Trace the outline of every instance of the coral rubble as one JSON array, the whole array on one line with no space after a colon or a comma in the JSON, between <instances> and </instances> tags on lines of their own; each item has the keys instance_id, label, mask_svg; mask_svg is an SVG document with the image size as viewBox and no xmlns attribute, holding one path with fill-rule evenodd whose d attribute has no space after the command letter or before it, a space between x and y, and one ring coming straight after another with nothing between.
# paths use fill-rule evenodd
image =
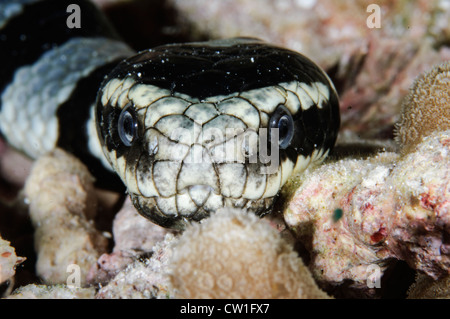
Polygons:
<instances>
[{"instance_id":1,"label":"coral rubble","mask_svg":"<svg viewBox=\"0 0 450 319\"><path fill-rule=\"evenodd\" d=\"M31 285L24 286L16 289L12 295L8 296L8 299L90 299L94 298L96 291L97 290L93 287L82 288L78 287L69 287L65 285L56 285L52 286L29 284Z\"/></svg>"},{"instance_id":2,"label":"coral rubble","mask_svg":"<svg viewBox=\"0 0 450 319\"><path fill-rule=\"evenodd\" d=\"M397 141L400 145L401 154L386 152L360 160L348 158L310 170L301 177L300 185L286 206L284 214L287 223L305 245L311 256L311 268L316 278L326 284L339 285L345 280L352 280L355 286L367 289L367 280L375 266L378 270L380 278L393 259L405 260L409 266L426 274L435 280L450 275L450 184L450 83L449 62L435 66L415 81L403 103L401 119L397 126ZM337 210L341 218L335 218Z\"/></svg>"},{"instance_id":3,"label":"coral rubble","mask_svg":"<svg viewBox=\"0 0 450 319\"><path fill-rule=\"evenodd\" d=\"M14 248L10 246L10 242L5 240L0 236L0 284L1 284L13 278L15 274L15 267L19 264L25 260L25 258L17 256Z\"/></svg>"},{"instance_id":4,"label":"coral rubble","mask_svg":"<svg viewBox=\"0 0 450 319\"><path fill-rule=\"evenodd\" d=\"M450 130L441 132L437 131L426 137L417 146L417 150L409 154L400 160L390 174L391 184L398 197L396 205L399 211L390 235L386 239L386 247L398 258L406 261L413 267L424 272L435 279L450 274L450 243L448 239L450 234Z\"/></svg>"},{"instance_id":5,"label":"coral rubble","mask_svg":"<svg viewBox=\"0 0 450 319\"><path fill-rule=\"evenodd\" d=\"M324 282L341 283L347 278L364 285L370 273L370 265L378 263L389 257L379 244L384 238L383 234L394 221L389 215L395 211L393 192L384 192L385 188L389 189L386 180L397 156L393 153L384 153L373 159L363 160L347 159L321 166L315 170L306 172L302 177L303 181L288 204L284 214L287 224L307 246L312 258L310 268L318 280ZM338 220L333 213L338 209L342 209L342 215Z\"/></svg>"},{"instance_id":6,"label":"coral rubble","mask_svg":"<svg viewBox=\"0 0 450 319\"><path fill-rule=\"evenodd\" d=\"M117 213L114 218L112 231L115 245L111 253L105 253L101 255L95 266L91 268L87 278L89 282L107 282L134 261L134 259L138 258L142 255L151 254L155 245L163 240L166 234L171 232L171 230L163 228L153 223L139 215L128 197L127 197L122 207Z\"/></svg>"},{"instance_id":7,"label":"coral rubble","mask_svg":"<svg viewBox=\"0 0 450 319\"><path fill-rule=\"evenodd\" d=\"M69 274L68 266L74 264L80 267L81 279L81 286L86 283L86 275L91 266L95 264L100 254L106 251L107 245L107 240L100 232L95 229L92 219L96 212L97 207L92 177L85 166L77 159L63 151L58 149L35 162L25 187L25 192L29 206L30 217L35 228L35 246L38 255L36 269L37 273L45 282L50 284L65 283Z\"/></svg>"},{"instance_id":8,"label":"coral rubble","mask_svg":"<svg viewBox=\"0 0 450 319\"><path fill-rule=\"evenodd\" d=\"M172 296L167 272L169 260L172 253L171 247L176 240L172 234L167 234L164 239L153 247L153 253L151 258L147 259L134 258L133 262L129 263L126 268L122 270L106 285L100 289L96 296L97 299L111 299L115 298L128 299L167 298Z\"/></svg>"},{"instance_id":9,"label":"coral rubble","mask_svg":"<svg viewBox=\"0 0 450 319\"><path fill-rule=\"evenodd\" d=\"M450 233L450 163L449 159L450 147L450 131L434 133L422 141L416 151L401 159L394 153L385 153L373 158L362 160L347 159L325 165L303 175L304 180L293 196L285 211L286 222L308 246L312 258L310 267L316 278L323 282L339 284L348 279L365 286L374 264L378 267L381 275L392 258L404 260L412 267L422 271L435 278L441 277L450 273L450 247L446 239ZM333 216L336 209L342 209L342 217L336 220Z\"/></svg>"}]
</instances>

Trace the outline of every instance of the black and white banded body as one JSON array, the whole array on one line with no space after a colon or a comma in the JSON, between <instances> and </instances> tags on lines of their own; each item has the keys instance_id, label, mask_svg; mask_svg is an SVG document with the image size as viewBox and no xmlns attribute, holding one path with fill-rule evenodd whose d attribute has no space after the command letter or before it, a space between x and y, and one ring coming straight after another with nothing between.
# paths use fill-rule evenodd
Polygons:
<instances>
[{"instance_id":1,"label":"black and white banded body","mask_svg":"<svg viewBox=\"0 0 450 319\"><path fill-rule=\"evenodd\" d=\"M0 0L0 130L11 145L33 158L40 156L56 147L61 147L77 155L98 178L100 184L120 183L119 179L105 169L103 155L97 137L93 113L93 107L99 87L105 75L123 59L136 53L123 43L105 18L90 1L50 0ZM80 7L82 23L82 28L68 28L67 23L69 15L67 8L74 2Z\"/></svg>"},{"instance_id":2,"label":"black and white banded body","mask_svg":"<svg viewBox=\"0 0 450 319\"><path fill-rule=\"evenodd\" d=\"M103 165L117 174L126 186L135 206L142 215L163 226L181 228L192 220L200 220L222 206L245 208L260 215L269 211L278 192L292 174L304 170L310 163L322 161L333 147L339 126L338 98L332 83L321 69L301 54L253 39L235 39L161 46L136 54L117 39L99 13L84 0L81 12L94 12L81 20L92 20L92 34L78 34L76 30L66 30L67 1L23 1L10 1L24 8L14 19L25 18L29 7L57 4L62 22L58 25L51 19L53 31L64 34L57 43L43 44L36 40L30 42L34 47L26 48L26 40L41 37L18 34L12 40L8 26L15 21L9 16L0 21L0 42L3 37L10 41L0 63L12 60L17 43L34 54L34 59L23 59L11 64L9 73L2 74L0 124L2 132L11 144L34 158L58 145L74 153L96 172Z\"/></svg>"}]
</instances>

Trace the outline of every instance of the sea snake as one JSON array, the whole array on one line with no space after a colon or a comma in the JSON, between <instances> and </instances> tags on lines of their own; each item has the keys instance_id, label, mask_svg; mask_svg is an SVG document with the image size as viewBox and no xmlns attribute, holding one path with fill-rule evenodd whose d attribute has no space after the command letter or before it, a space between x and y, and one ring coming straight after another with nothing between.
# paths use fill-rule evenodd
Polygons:
<instances>
[{"instance_id":1,"label":"sea snake","mask_svg":"<svg viewBox=\"0 0 450 319\"><path fill-rule=\"evenodd\" d=\"M137 53L121 41L99 10L87 0L2 0L0 5L0 126L2 134L9 144L35 159L58 146L74 154L87 165L100 184L107 185L123 182L138 212L163 227L184 228L187 223L200 220L222 206L243 208L260 215L269 212L280 189L292 174L304 170L310 163L322 161L334 146L340 124L339 105L336 90L325 72L310 60L299 53L254 39L242 38L164 45ZM81 14L81 28L68 25L68 6L76 2Z\"/></svg>"}]
</instances>

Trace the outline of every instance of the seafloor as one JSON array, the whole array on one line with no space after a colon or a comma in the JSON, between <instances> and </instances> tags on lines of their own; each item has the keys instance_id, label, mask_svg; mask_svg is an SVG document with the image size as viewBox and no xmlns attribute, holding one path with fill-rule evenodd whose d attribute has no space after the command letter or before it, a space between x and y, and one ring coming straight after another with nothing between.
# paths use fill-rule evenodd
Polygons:
<instances>
[{"instance_id":1,"label":"seafloor","mask_svg":"<svg viewBox=\"0 0 450 319\"><path fill-rule=\"evenodd\" d=\"M273 214L261 219L239 210L225 209L182 232L167 231L139 216L124 195L95 189L91 175L75 158L59 150L33 163L2 143L0 154L1 195L0 226L0 293L7 298L450 298L450 22L450 0L380 1L374 6L372 1L290 0L242 0L184 0L98 1L125 41L138 50L164 43L240 36L255 37L302 52L323 67L333 81L340 97L341 127L336 148L324 163L290 179L277 200Z\"/></svg>"}]
</instances>

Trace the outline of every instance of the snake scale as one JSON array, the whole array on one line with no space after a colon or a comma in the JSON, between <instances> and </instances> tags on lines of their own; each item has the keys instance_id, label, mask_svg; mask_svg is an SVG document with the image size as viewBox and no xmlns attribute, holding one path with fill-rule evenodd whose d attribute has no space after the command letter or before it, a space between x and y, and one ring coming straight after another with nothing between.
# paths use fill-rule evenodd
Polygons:
<instances>
[{"instance_id":1,"label":"snake scale","mask_svg":"<svg viewBox=\"0 0 450 319\"><path fill-rule=\"evenodd\" d=\"M0 129L8 143L34 159L58 146L74 154L86 164L101 184L123 183L139 213L163 227L184 228L187 223L200 220L222 206L244 208L261 216L269 211L280 189L294 172L302 172L310 163L322 161L334 146L340 122L338 97L334 87L324 71L301 54L254 39L242 38L164 45L137 53L121 40L98 9L88 1L46 0L1 0L0 8ZM68 28L68 8L73 2L80 7L82 28Z\"/></svg>"}]
</instances>

